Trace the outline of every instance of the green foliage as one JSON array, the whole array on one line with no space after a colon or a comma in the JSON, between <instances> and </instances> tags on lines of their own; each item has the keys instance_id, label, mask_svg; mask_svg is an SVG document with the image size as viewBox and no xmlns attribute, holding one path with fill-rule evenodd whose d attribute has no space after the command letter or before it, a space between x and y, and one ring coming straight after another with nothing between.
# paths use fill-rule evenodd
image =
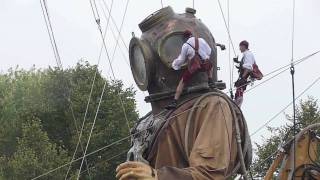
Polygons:
<instances>
[{"instance_id":1,"label":"green foliage","mask_svg":"<svg viewBox=\"0 0 320 180\"><path fill-rule=\"evenodd\" d=\"M35 118L27 121L22 127L22 137L18 139L18 145L17 149L12 158L10 158L8 165L7 177L11 177L13 179L31 179L36 176L44 173L58 166L67 162L68 160L67 152L61 148L50 142L46 132L43 132L39 119ZM64 177L62 173L56 173L50 174L44 179L61 179Z\"/></svg>"},{"instance_id":2,"label":"green foliage","mask_svg":"<svg viewBox=\"0 0 320 180\"><path fill-rule=\"evenodd\" d=\"M30 179L70 161L77 144L89 96L92 81L97 67L81 62L74 67L64 70L56 68L23 70L18 68L9 70L8 73L0 75L0 124L0 162L0 179ZM106 81L106 90L101 100L101 104L88 148L88 153L129 135L127 123L119 100L121 99L131 127L138 117L134 97L135 93L132 88L124 88L121 81L107 81L98 71L97 73L91 99L88 110L81 140L81 145L76 153L76 159L82 156L87 141L104 84ZM107 162L107 159L128 149L129 145L128 141L124 141L114 146L105 149L87 157L87 161L82 169L82 179L89 179L89 174L92 179L114 179L114 170L117 164L125 159L125 154ZM69 166L65 166L41 179L63 179ZM76 175L80 166L80 159L72 164L69 177Z\"/></svg>"},{"instance_id":3,"label":"green foliage","mask_svg":"<svg viewBox=\"0 0 320 180\"><path fill-rule=\"evenodd\" d=\"M254 169L252 169L254 175L258 177L264 177L267 171L275 158L274 153L278 150L280 143L284 143L289 140L289 138L293 136L292 124L288 124L281 127L276 128L268 127L268 130L272 133L271 137L265 139L262 144L256 144L256 157L253 164ZM309 125L315 123L320 122L320 110L318 106L317 101L311 97L306 100L300 102L300 106L298 107L296 112L297 114L296 118L298 126L296 127L300 130ZM294 119L287 115L287 119L291 121Z\"/></svg>"}]
</instances>

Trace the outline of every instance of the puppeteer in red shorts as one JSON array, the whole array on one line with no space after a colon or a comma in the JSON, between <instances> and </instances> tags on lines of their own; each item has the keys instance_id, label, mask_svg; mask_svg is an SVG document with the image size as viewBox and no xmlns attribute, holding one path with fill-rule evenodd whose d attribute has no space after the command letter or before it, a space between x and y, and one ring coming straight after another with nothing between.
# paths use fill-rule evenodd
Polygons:
<instances>
[{"instance_id":1,"label":"puppeteer in red shorts","mask_svg":"<svg viewBox=\"0 0 320 180\"><path fill-rule=\"evenodd\" d=\"M235 103L240 107L241 107L243 100L243 96L247 86L249 83L255 80L261 80L263 76L263 75L258 66L255 59L253 54L249 49L249 43L245 40L240 42L239 47L240 51L244 54L240 62L237 58L234 58L234 62L239 64L238 68L239 70L239 77L237 81L235 83L236 88L235 99ZM250 77L251 81L247 81Z\"/></svg>"},{"instance_id":2,"label":"puppeteer in red shorts","mask_svg":"<svg viewBox=\"0 0 320 180\"><path fill-rule=\"evenodd\" d=\"M182 66L186 63L188 64L188 68L184 72L180 81L177 87L174 99L165 109L174 109L177 107L177 103L185 85L189 82L194 74L200 72L206 72L208 76L208 83L214 83L212 78L213 74L213 65L209 60L211 52L211 49L207 42L202 38L194 37L190 31L186 30L184 33L184 37L187 41L182 45L181 52L177 59L174 60L171 67L175 70L180 70Z\"/></svg>"}]
</instances>

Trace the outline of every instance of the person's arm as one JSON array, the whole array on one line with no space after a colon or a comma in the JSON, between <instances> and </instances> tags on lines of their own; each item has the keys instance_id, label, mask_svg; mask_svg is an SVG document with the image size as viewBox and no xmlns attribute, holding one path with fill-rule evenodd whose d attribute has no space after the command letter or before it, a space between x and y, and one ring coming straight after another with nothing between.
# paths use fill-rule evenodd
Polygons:
<instances>
[{"instance_id":1,"label":"person's arm","mask_svg":"<svg viewBox=\"0 0 320 180\"><path fill-rule=\"evenodd\" d=\"M185 62L187 58L188 46L186 43L184 43L181 49L181 52L177 59L174 60L172 64L172 68L175 70L179 70L181 67Z\"/></svg>"},{"instance_id":2,"label":"person's arm","mask_svg":"<svg viewBox=\"0 0 320 180\"><path fill-rule=\"evenodd\" d=\"M211 48L205 40L203 40L204 47L204 51L207 56L207 57L204 58L209 59L212 52L212 49Z\"/></svg>"}]
</instances>

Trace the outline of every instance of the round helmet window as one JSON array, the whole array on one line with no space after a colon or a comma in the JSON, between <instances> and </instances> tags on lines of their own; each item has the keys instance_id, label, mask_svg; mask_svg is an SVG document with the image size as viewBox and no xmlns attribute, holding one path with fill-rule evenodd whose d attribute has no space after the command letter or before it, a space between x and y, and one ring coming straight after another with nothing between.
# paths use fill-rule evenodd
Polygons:
<instances>
[{"instance_id":1,"label":"round helmet window","mask_svg":"<svg viewBox=\"0 0 320 180\"><path fill-rule=\"evenodd\" d=\"M134 62L133 60L132 66L135 72L134 71L136 78L137 76L138 83L139 85L143 85L144 84L146 79L146 75L145 60L142 51L142 49L137 45L136 44L133 48L133 56Z\"/></svg>"},{"instance_id":2,"label":"round helmet window","mask_svg":"<svg viewBox=\"0 0 320 180\"><path fill-rule=\"evenodd\" d=\"M169 68L170 68L173 61L175 59L178 57L181 51L181 48L185 41L184 37L182 32L175 32L171 34L170 34L163 39L159 47L158 52L160 56L162 62Z\"/></svg>"},{"instance_id":3,"label":"round helmet window","mask_svg":"<svg viewBox=\"0 0 320 180\"><path fill-rule=\"evenodd\" d=\"M148 47L144 44L139 39L135 38L133 38L130 43L129 51L130 63L133 76L136 83L139 88L144 91L147 89L148 85L148 72L151 71L147 68L149 67L147 63L149 62L147 57L151 56L149 51L148 53Z\"/></svg>"}]
</instances>

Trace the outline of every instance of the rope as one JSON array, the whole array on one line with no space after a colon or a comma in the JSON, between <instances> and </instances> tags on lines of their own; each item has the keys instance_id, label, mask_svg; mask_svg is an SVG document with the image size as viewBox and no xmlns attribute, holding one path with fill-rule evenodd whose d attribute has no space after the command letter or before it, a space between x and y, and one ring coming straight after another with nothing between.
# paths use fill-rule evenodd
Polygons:
<instances>
[{"instance_id":1,"label":"rope","mask_svg":"<svg viewBox=\"0 0 320 180\"><path fill-rule=\"evenodd\" d=\"M292 14L292 35L291 50L291 62L293 62L294 52L294 43L295 27L295 0L291 0L293 1Z\"/></svg>"},{"instance_id":2,"label":"rope","mask_svg":"<svg viewBox=\"0 0 320 180\"><path fill-rule=\"evenodd\" d=\"M127 0L127 2L125 8L125 12L124 12L120 28L118 36L116 42L111 60L110 59L109 55L107 50L106 43L103 37L100 24L98 24L100 33L103 39L104 48L106 52L109 64L112 74L114 82L116 79L112 64L118 46L119 40L123 26L127 11L128 10L129 0ZM120 91L118 94L118 95L122 110L127 123L129 133L130 135L130 126L129 121L127 117L126 108L125 110L124 104L120 95Z\"/></svg>"},{"instance_id":3,"label":"rope","mask_svg":"<svg viewBox=\"0 0 320 180\"><path fill-rule=\"evenodd\" d=\"M242 172L243 179L245 180L249 179L247 177L247 172L245 164L245 160L244 159L245 157L242 147L243 138L242 140L241 137L239 125L239 121L237 120L235 120L235 123L236 137L238 152L238 154L240 162L240 168ZM219 99L219 103L221 111L222 111L228 136L228 140L229 148L230 152L231 152L231 148L229 140L229 134L228 129L226 125L226 119L220 99L220 96ZM234 114L233 117L234 118L236 118ZM231 153L229 159L230 158L231 160Z\"/></svg>"},{"instance_id":4,"label":"rope","mask_svg":"<svg viewBox=\"0 0 320 180\"><path fill-rule=\"evenodd\" d=\"M53 50L57 65L60 68L62 68L62 65L60 56L56 42L53 29L52 26L50 17L46 0L40 0L40 3L41 7L45 22L47 30L50 40L51 45Z\"/></svg>"},{"instance_id":5,"label":"rope","mask_svg":"<svg viewBox=\"0 0 320 180\"><path fill-rule=\"evenodd\" d=\"M76 128L77 135L80 136L80 135L78 127L74 113L72 106L73 106L70 100L70 109L74 123L75 128ZM91 180L91 176L90 172L88 168L88 162L86 158L85 161L87 169L86 171L88 172L89 178ZM71 170L71 166L72 164L71 162L68 168L67 172L65 176L65 180L66 179L68 175L70 170ZM84 151L82 143L80 144L81 150L83 153ZM76 153L77 148L77 146L75 151ZM75 158L73 157L71 161Z\"/></svg>"},{"instance_id":6,"label":"rope","mask_svg":"<svg viewBox=\"0 0 320 180\"><path fill-rule=\"evenodd\" d=\"M89 153L84 155L85 156L80 157L76 159L71 162L64 164L56 168L50 170L45 173L42 174L34 178L31 179L34 180L35 180L45 176L62 168L70 164L78 161L82 159L97 153L108 148L110 148L126 140L127 140L133 136L140 134L140 133L148 130L154 127L154 125L148 127L147 128L133 134L129 136L127 136L107 145ZM183 111L182 112L170 117L170 118L166 119L169 120L173 118L177 117L193 109L194 108L201 107L203 106L195 106L197 107L192 107ZM167 112L167 110L163 110L154 116L155 118Z\"/></svg>"},{"instance_id":7,"label":"rope","mask_svg":"<svg viewBox=\"0 0 320 180\"><path fill-rule=\"evenodd\" d=\"M110 17L113 24L116 29L117 32L120 37L121 41L127 52L129 52L129 49L119 29L113 17L109 12L107 17L107 15L106 12L103 7L105 7L105 8L108 12L110 8L108 6L105 1L100 1L102 7L102 11L105 18ZM129 63L130 63L129 59L128 58L124 53L121 47L119 45L119 49L123 58L126 61L124 61L127 65L129 69L131 68ZM115 41L117 39L114 31L110 25L110 28L112 35ZM138 92L142 92L143 96L146 97L146 95L144 91L140 91Z\"/></svg>"},{"instance_id":8,"label":"rope","mask_svg":"<svg viewBox=\"0 0 320 180\"><path fill-rule=\"evenodd\" d=\"M277 117L284 111L292 104L293 104L293 102L292 100L289 104L284 107L281 111L276 114L260 127L250 135L250 137L254 136L254 135L266 126ZM299 99L299 98L317 83L320 79L320 77L317 78L305 89L295 98L295 100Z\"/></svg>"},{"instance_id":9,"label":"rope","mask_svg":"<svg viewBox=\"0 0 320 180\"><path fill-rule=\"evenodd\" d=\"M230 88L229 90L231 99L233 99L233 78L234 64L232 60L231 59L231 43L229 39L228 44L228 53L229 69L229 74ZM227 28L229 31L230 33L230 0L227 0L227 11L228 19Z\"/></svg>"},{"instance_id":10,"label":"rope","mask_svg":"<svg viewBox=\"0 0 320 180\"><path fill-rule=\"evenodd\" d=\"M115 45L111 60L110 62L110 58L107 49L105 41L103 37L102 30L101 32L101 27L100 23L97 23L99 28L100 33L102 37L105 51L106 51L107 57L112 74L114 82L116 79L115 74L113 68L112 63L114 59L115 54L118 46L120 35L121 37L121 31L123 27L124 21L127 13L129 2L129 0L127 0L126 7L125 5L125 10L123 15L122 20L119 31L119 33L116 40L116 45ZM127 117L126 108L125 110L124 104L120 95L120 91L118 94L118 95L122 110L127 123L129 133L130 135L130 126L129 121ZM109 18L111 16L110 12L109 14ZM99 14L98 11L97 14Z\"/></svg>"},{"instance_id":11,"label":"rope","mask_svg":"<svg viewBox=\"0 0 320 180\"><path fill-rule=\"evenodd\" d=\"M292 17L292 41L291 46L292 44L291 51L291 64L290 71L292 79L292 90L293 108L293 124L294 128L293 135L294 137L296 134L296 111L295 94L295 79L294 75L295 73L295 68L293 63L294 53L294 40L295 22L295 0L293 0ZM294 141L293 144L293 172L292 174L294 178L295 176L295 171L294 171L296 168L296 156L295 158L296 150L296 141Z\"/></svg>"},{"instance_id":12,"label":"rope","mask_svg":"<svg viewBox=\"0 0 320 180\"><path fill-rule=\"evenodd\" d=\"M108 159L104 161L97 163L92 167L89 168L90 170L94 168L103 163L108 162L122 155L127 153L128 150L124 150L126 151L123 151L120 153L116 155L115 155ZM86 171L83 171L79 174L82 174L88 171L89 170L84 170ZM69 180L70 180L77 175L74 175L70 177Z\"/></svg>"},{"instance_id":13,"label":"rope","mask_svg":"<svg viewBox=\"0 0 320 180\"><path fill-rule=\"evenodd\" d=\"M96 122L97 116L99 112L101 104L105 90L107 83L107 79L104 84L103 89L100 96L99 102L97 108L91 128L87 142L84 153L83 152L84 156L85 156L90 142L93 130ZM80 178L80 175L83 164L85 158L82 158L82 159L78 175L77 180Z\"/></svg>"},{"instance_id":14,"label":"rope","mask_svg":"<svg viewBox=\"0 0 320 180\"><path fill-rule=\"evenodd\" d=\"M93 0L94 3L90 0L90 4L94 15L94 18L99 18L95 20L99 28L99 31L102 38L103 44L103 46L105 50L109 61L110 61L109 55L107 50L105 41L104 37L100 23L100 18L95 1L96 0ZM86 146L85 151L83 154L85 155L87 151L88 147L89 146L92 134L96 121L99 110L101 105L102 99L104 95L105 89L107 84L107 80L106 80L103 87L98 105L93 122L87 142ZM80 167L77 179L79 179L83 164L84 160L83 158L80 165ZM94 12L94 9L96 9L96 12Z\"/></svg>"},{"instance_id":15,"label":"rope","mask_svg":"<svg viewBox=\"0 0 320 180\"><path fill-rule=\"evenodd\" d=\"M48 6L46 2L46 0L40 0L40 4L42 9L42 11L46 25L46 26L50 40L53 50L57 65L60 69L63 69L62 62L61 64L61 59L59 53L55 38L54 33L51 22L49 13ZM73 108L72 102L69 100L70 105L70 109L75 127L76 127L76 131L79 136L79 134L78 127L76 121L74 113ZM91 178L91 176L89 170L87 169L90 180ZM70 166L69 168L66 175L67 176L70 170ZM86 165L88 165L88 163L86 159L85 160ZM81 148L83 152L83 147L81 144Z\"/></svg>"},{"instance_id":16,"label":"rope","mask_svg":"<svg viewBox=\"0 0 320 180\"><path fill-rule=\"evenodd\" d=\"M308 55L300 59L293 61L293 63L298 64L303 61L310 58L311 57L319 53L320 53L320 50L316 51L315 52ZM263 76L267 76L274 73L275 72L276 72L282 69L290 66L291 64L292 63L288 64L272 71L265 75Z\"/></svg>"},{"instance_id":17,"label":"rope","mask_svg":"<svg viewBox=\"0 0 320 180\"><path fill-rule=\"evenodd\" d=\"M112 14L109 13L108 15L111 17L111 20L117 31L120 35L121 40L124 46L128 51L129 49L125 41L124 40L124 39L116 23L114 18L113 18ZM110 8L108 6L104 0L102 2L105 7L107 9L107 13L108 12Z\"/></svg>"},{"instance_id":18,"label":"rope","mask_svg":"<svg viewBox=\"0 0 320 180\"><path fill-rule=\"evenodd\" d=\"M229 30L227 22L224 14L220 0L217 0L219 5L220 10L222 15L225 26L228 34L229 42L231 43L234 55L236 58L236 54L235 47L232 40L230 31Z\"/></svg>"},{"instance_id":19,"label":"rope","mask_svg":"<svg viewBox=\"0 0 320 180\"><path fill-rule=\"evenodd\" d=\"M116 43L111 60L111 64L109 61L110 68L113 76L114 81L115 80L115 76L113 71L112 64L113 63L115 54L118 46L119 41L119 37L120 38L124 46L129 53L129 49L125 42L123 37L121 33L121 31L123 27L123 25L127 11L129 2L129 0L128 0L126 5L125 10L120 27L119 29L114 19L110 13L108 13L111 18L111 20L115 27L118 33L118 35L116 39L113 31L110 27L112 34L116 40ZM107 16L105 10L104 12L103 6L109 11L110 9L105 1L103 0L102 3L102 11L105 18ZM130 68L129 61L122 53L122 56L124 56L124 59L128 60L124 62L128 65L129 69ZM122 107L122 108L125 113L125 110L123 106L123 103L121 102ZM127 125L130 132L130 127L128 122ZM146 96L144 92L142 91L144 97ZM119 95L120 101L123 101L121 99ZM125 115L126 117L126 112ZM121 51L121 48L120 49Z\"/></svg>"},{"instance_id":20,"label":"rope","mask_svg":"<svg viewBox=\"0 0 320 180\"><path fill-rule=\"evenodd\" d=\"M110 62L113 62L115 53L116 49L117 50L119 39L120 38L124 46L129 53L129 48L127 46L121 33L121 31L123 27L124 20L126 12L127 11L125 11L120 28L117 27L119 26L117 26L115 21L113 17L110 13L108 13L108 17L110 17L113 24L117 31L118 35L116 37L114 33L115 32L112 32L115 40L116 40L116 45L113 52L112 61ZM110 9L106 3L105 1L100 1L102 7L102 11L105 18L107 17L106 11L104 10L103 5L106 9L107 11L107 13ZM130 61L126 59L128 58L125 58L127 61L124 62L129 66L127 67L130 67L129 62Z\"/></svg>"},{"instance_id":21,"label":"rope","mask_svg":"<svg viewBox=\"0 0 320 180\"><path fill-rule=\"evenodd\" d=\"M226 28L228 36L228 50L229 66L229 70L230 86L229 90L230 96L233 100L233 78L234 64L233 60L231 63L231 54L230 49L231 51L230 44L232 47L235 58L237 56L236 53L234 44L231 37L230 28L230 1L228 0L227 3L227 11L228 19L226 20L223 10L220 0L218 0L219 7L223 18L224 24Z\"/></svg>"},{"instance_id":22,"label":"rope","mask_svg":"<svg viewBox=\"0 0 320 180\"><path fill-rule=\"evenodd\" d=\"M249 169L254 170L258 167L264 164L265 163L271 158L278 153L278 150L277 150L274 152L266 158L261 162L260 163L255 165L251 168Z\"/></svg>"},{"instance_id":23,"label":"rope","mask_svg":"<svg viewBox=\"0 0 320 180\"><path fill-rule=\"evenodd\" d=\"M161 6L163 9L164 5L163 4L163 0L159 0L161 1Z\"/></svg>"},{"instance_id":24,"label":"rope","mask_svg":"<svg viewBox=\"0 0 320 180\"><path fill-rule=\"evenodd\" d=\"M122 42L128 53L129 51L129 49L119 29L112 15L109 12L109 16L111 16L112 24L113 22L114 26L119 34ZM109 10L109 8L105 1L104 0L99 2L101 3L102 1L102 4L107 10L108 12ZM125 63L128 65L129 69L131 69L130 64L129 66L129 62L130 62L128 58L126 56L125 60L126 59ZM106 18L106 14L103 7L102 9L103 14ZM146 97L146 95L144 91L142 91L143 96ZM111 31L112 33L114 32L112 31Z\"/></svg>"},{"instance_id":25,"label":"rope","mask_svg":"<svg viewBox=\"0 0 320 180\"><path fill-rule=\"evenodd\" d=\"M95 83L96 78L98 71L98 67L100 63L101 57L102 56L103 44L102 46L99 53L98 60L95 71L94 76L92 81L89 95L88 99L84 116L82 123L82 124L79 136L75 150L72 157L71 162L68 168L68 170L65 177L66 179L68 175L71 168L72 163L75 158L77 150L78 150L79 144L82 146L81 139L85 124L88 111L91 100L92 95ZM108 21L105 29L104 36L105 38L106 36L107 31L109 24L109 19L108 17ZM110 13L111 13L113 2L113 0L112 0L111 5ZM96 17L95 13L94 16L95 17Z\"/></svg>"}]
</instances>

